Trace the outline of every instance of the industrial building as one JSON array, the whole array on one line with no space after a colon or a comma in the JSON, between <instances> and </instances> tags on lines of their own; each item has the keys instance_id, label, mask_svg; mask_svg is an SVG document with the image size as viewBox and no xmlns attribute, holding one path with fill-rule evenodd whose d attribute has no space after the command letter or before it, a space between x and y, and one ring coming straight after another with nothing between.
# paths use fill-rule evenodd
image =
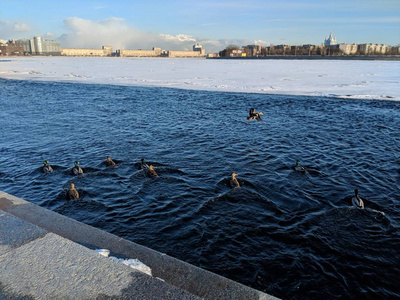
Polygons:
<instances>
[{"instance_id":1,"label":"industrial building","mask_svg":"<svg viewBox=\"0 0 400 300\"><path fill-rule=\"evenodd\" d=\"M24 55L60 55L60 42L57 40L47 40L40 36L35 36L34 38L30 39L23 39L15 40L16 44L21 45L23 48Z\"/></svg>"},{"instance_id":2,"label":"industrial building","mask_svg":"<svg viewBox=\"0 0 400 300\"><path fill-rule=\"evenodd\" d=\"M112 56L112 47L110 46L102 46L102 48L100 49L96 49L76 48L65 48L61 49L61 55L64 56L88 56L103 57Z\"/></svg>"},{"instance_id":3,"label":"industrial building","mask_svg":"<svg viewBox=\"0 0 400 300\"><path fill-rule=\"evenodd\" d=\"M4 41L0 43L0 56L20 56L24 55L24 50L22 46L15 43L15 41L11 41L5 42Z\"/></svg>"},{"instance_id":4,"label":"industrial building","mask_svg":"<svg viewBox=\"0 0 400 300\"><path fill-rule=\"evenodd\" d=\"M165 51L165 55L166 57L175 58L197 58L206 57L206 56L205 52L193 51Z\"/></svg>"},{"instance_id":5,"label":"industrial building","mask_svg":"<svg viewBox=\"0 0 400 300\"><path fill-rule=\"evenodd\" d=\"M161 50L161 48L153 47L153 50L116 50L116 56L121 57L168 57L179 58L177 57L186 58L191 58L206 57L205 51L200 44L195 44L193 47L193 51L175 51Z\"/></svg>"},{"instance_id":6,"label":"industrial building","mask_svg":"<svg viewBox=\"0 0 400 300\"><path fill-rule=\"evenodd\" d=\"M161 48L153 47L153 50L120 50L116 50L116 56L121 57L160 57L162 53L162 52Z\"/></svg>"}]
</instances>

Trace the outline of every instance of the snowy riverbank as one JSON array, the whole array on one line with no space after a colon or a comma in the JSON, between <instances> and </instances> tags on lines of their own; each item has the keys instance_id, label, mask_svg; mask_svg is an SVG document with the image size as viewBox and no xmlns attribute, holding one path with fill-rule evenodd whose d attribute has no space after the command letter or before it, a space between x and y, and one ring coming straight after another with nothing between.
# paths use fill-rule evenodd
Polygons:
<instances>
[{"instance_id":1,"label":"snowy riverbank","mask_svg":"<svg viewBox=\"0 0 400 300\"><path fill-rule=\"evenodd\" d=\"M400 61L365 61L355 60L351 61L315 60L223 60L187 59L153 58L117 58L51 57L14 57L0 59L0 77L10 79L50 81L77 82L95 84L106 84L166 87L185 89L253 93L323 96L346 98L392 100L400 101Z\"/></svg>"}]
</instances>

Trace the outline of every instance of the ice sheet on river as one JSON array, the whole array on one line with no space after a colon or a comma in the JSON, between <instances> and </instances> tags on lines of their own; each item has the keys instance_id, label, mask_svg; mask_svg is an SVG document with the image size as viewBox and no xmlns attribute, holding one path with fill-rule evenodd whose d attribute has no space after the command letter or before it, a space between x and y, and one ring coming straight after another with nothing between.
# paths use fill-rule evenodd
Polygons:
<instances>
[{"instance_id":1,"label":"ice sheet on river","mask_svg":"<svg viewBox=\"0 0 400 300\"><path fill-rule=\"evenodd\" d=\"M195 59L147 58L118 58L50 57L14 57L0 60L0 77L11 79L74 82L86 83L166 87L185 89L253 93L324 96L364 99L400 100L400 61L327 60L217 60Z\"/></svg>"}]
</instances>

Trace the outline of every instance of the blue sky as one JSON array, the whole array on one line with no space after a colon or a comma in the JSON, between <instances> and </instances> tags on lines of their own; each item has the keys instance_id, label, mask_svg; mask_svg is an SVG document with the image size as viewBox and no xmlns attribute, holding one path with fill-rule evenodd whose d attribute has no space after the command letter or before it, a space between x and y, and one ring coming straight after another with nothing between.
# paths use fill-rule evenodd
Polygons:
<instances>
[{"instance_id":1,"label":"blue sky","mask_svg":"<svg viewBox=\"0 0 400 300\"><path fill-rule=\"evenodd\" d=\"M342 0L328 1L314 0L302 1L288 0L274 1L268 0L216 1L183 1L179 0L167 1L129 1L125 0L113 1L81 1L73 0L65 1L16 0L3 2L0 6L0 39L23 38L30 38L36 35L42 35L49 39L60 39L63 47L99 47L103 45L110 45L117 49L149 49L155 45L170 50L187 49L196 42L201 43L209 52L222 50L228 44L244 45L256 43L265 45L272 44L321 44L326 36L331 32L337 37L338 42L351 43L381 43L389 45L400 45L400 0Z\"/></svg>"}]
</instances>

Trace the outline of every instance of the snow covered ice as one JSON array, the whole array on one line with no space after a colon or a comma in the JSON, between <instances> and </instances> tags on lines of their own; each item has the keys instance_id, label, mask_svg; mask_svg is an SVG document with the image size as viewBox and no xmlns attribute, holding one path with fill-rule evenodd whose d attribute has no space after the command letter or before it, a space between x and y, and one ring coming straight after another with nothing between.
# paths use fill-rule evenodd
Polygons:
<instances>
[{"instance_id":1,"label":"snow covered ice","mask_svg":"<svg viewBox=\"0 0 400 300\"><path fill-rule=\"evenodd\" d=\"M0 59L0 77L10 79L73 82L138 86L167 87L184 89L234 92L340 97L345 98L392 100L400 101L400 61L327 60L229 60L174 58L131 58L109 57L105 58L85 57L14 57Z\"/></svg>"}]
</instances>

